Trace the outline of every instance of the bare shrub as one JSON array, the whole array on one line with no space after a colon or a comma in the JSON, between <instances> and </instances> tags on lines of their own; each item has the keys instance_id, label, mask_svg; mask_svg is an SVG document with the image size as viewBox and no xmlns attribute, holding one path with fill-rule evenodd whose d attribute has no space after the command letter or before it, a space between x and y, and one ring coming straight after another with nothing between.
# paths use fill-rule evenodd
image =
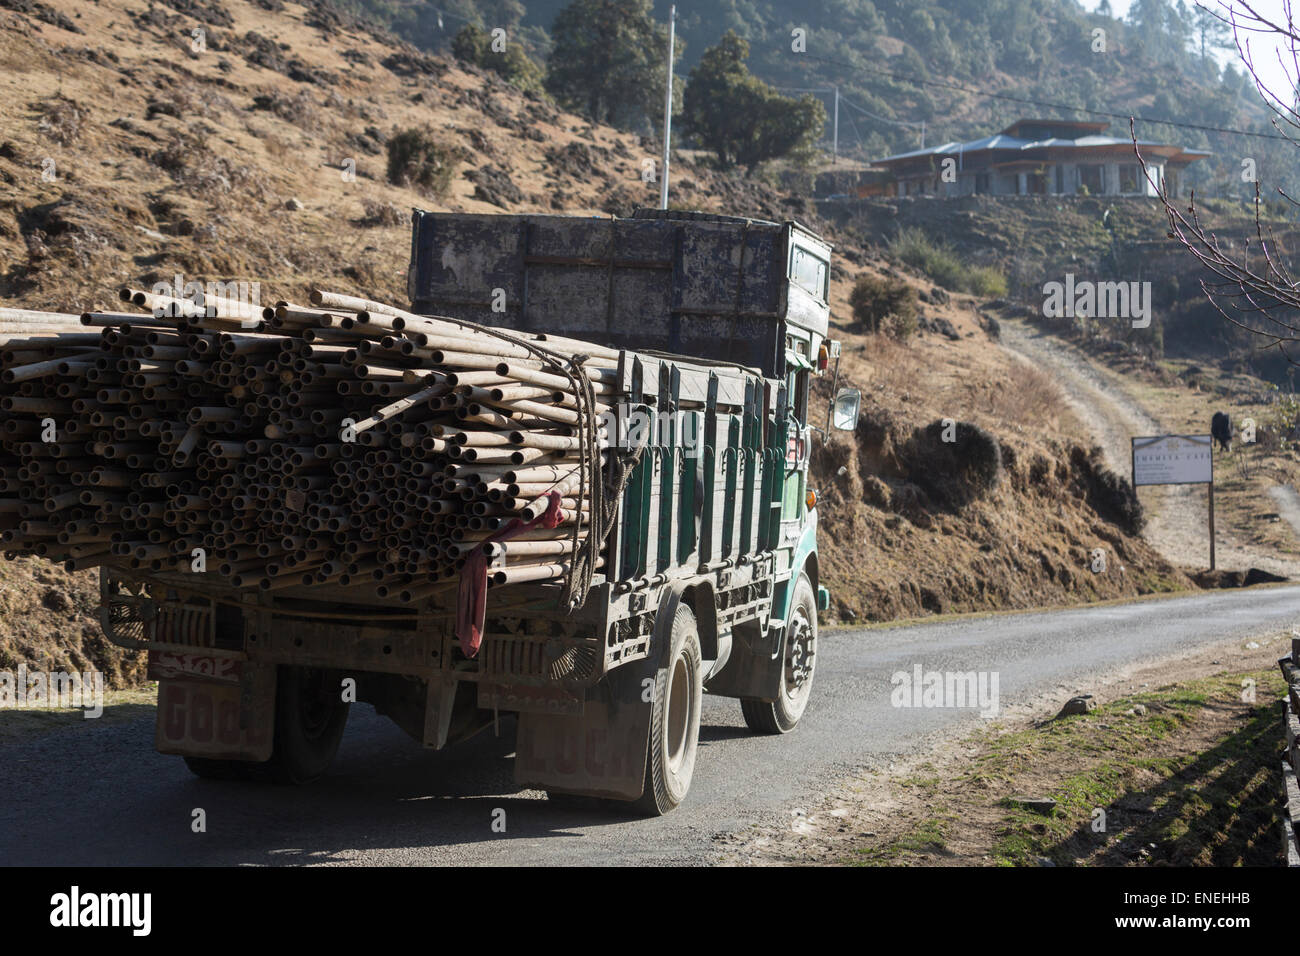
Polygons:
<instances>
[{"instance_id":1,"label":"bare shrub","mask_svg":"<svg viewBox=\"0 0 1300 956\"><path fill-rule=\"evenodd\" d=\"M241 189L259 196L264 195L264 189L250 167L236 164L214 153L203 138L187 134L175 134L169 142L150 156L152 163L169 173L176 182L186 187L191 194L215 202Z\"/></svg>"},{"instance_id":2,"label":"bare shrub","mask_svg":"<svg viewBox=\"0 0 1300 956\"><path fill-rule=\"evenodd\" d=\"M982 428L969 422L947 422L940 420L916 431L900 451L910 480L923 488L940 507L956 510L986 495L999 483L1003 470L1001 447L996 437Z\"/></svg>"},{"instance_id":3,"label":"bare shrub","mask_svg":"<svg viewBox=\"0 0 1300 956\"><path fill-rule=\"evenodd\" d=\"M317 119L317 110L315 101L306 90L301 90L291 97L273 89L271 93L254 96L252 109L269 112L280 118L304 127L313 125Z\"/></svg>"},{"instance_id":4,"label":"bare shrub","mask_svg":"<svg viewBox=\"0 0 1300 956\"><path fill-rule=\"evenodd\" d=\"M426 128L413 128L396 133L387 143L387 177L392 184L403 186L413 186L435 198L445 196L450 187L458 152L457 148L440 143L434 131Z\"/></svg>"},{"instance_id":5,"label":"bare shrub","mask_svg":"<svg viewBox=\"0 0 1300 956\"><path fill-rule=\"evenodd\" d=\"M363 215L359 221L360 225L367 227L391 227L405 225L408 221L408 216L392 202L362 199Z\"/></svg>"},{"instance_id":6,"label":"bare shrub","mask_svg":"<svg viewBox=\"0 0 1300 956\"><path fill-rule=\"evenodd\" d=\"M84 121L88 116L88 110L60 95L47 102L40 105L41 117L38 123L38 129L45 137L62 146L69 146L79 138Z\"/></svg>"},{"instance_id":7,"label":"bare shrub","mask_svg":"<svg viewBox=\"0 0 1300 956\"><path fill-rule=\"evenodd\" d=\"M855 322L867 332L884 332L895 339L904 340L916 333L918 314L918 301L915 288L894 277L877 277L864 273L856 281L849 298Z\"/></svg>"}]
</instances>

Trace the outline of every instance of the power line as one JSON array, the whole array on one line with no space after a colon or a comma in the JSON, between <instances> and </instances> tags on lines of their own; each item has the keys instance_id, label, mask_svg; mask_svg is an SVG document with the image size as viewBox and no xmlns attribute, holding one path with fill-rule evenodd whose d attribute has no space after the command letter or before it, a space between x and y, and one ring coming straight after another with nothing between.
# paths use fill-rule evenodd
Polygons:
<instances>
[{"instance_id":1,"label":"power line","mask_svg":"<svg viewBox=\"0 0 1300 956\"><path fill-rule=\"evenodd\" d=\"M925 146L926 120L916 122L895 120L888 117L881 116L856 105L841 94L837 86L830 88L794 88L774 87L782 92L797 92L827 94L835 94L835 122L832 153L833 157L838 156L838 108L841 101L864 115L884 123L900 127L919 128L921 132L921 149ZM849 120L858 139L859 145L863 145L859 134L850 116Z\"/></svg>"},{"instance_id":2,"label":"power line","mask_svg":"<svg viewBox=\"0 0 1300 956\"><path fill-rule=\"evenodd\" d=\"M892 125L919 128L925 126L925 121L915 122L894 120L887 117L880 116L856 105L841 94L841 100L850 107L867 116Z\"/></svg>"},{"instance_id":3,"label":"power line","mask_svg":"<svg viewBox=\"0 0 1300 956\"><path fill-rule=\"evenodd\" d=\"M852 117L848 117L848 122L854 133L858 143L859 149L865 151L865 146L854 122Z\"/></svg>"},{"instance_id":4,"label":"power line","mask_svg":"<svg viewBox=\"0 0 1300 956\"><path fill-rule=\"evenodd\" d=\"M924 125L924 121L919 122L901 121L878 115L858 106L850 101L840 93L841 101L866 115L883 122L898 126L919 127ZM835 88L805 88L773 87L781 92L794 92L831 94L835 93Z\"/></svg>"},{"instance_id":5,"label":"power line","mask_svg":"<svg viewBox=\"0 0 1300 956\"><path fill-rule=\"evenodd\" d=\"M1129 119L1150 124L1263 139L1294 142L1289 136L1273 133L1254 132L1230 128L1145 117L1134 114L1100 110L988 91L958 83L919 78L884 70L875 69L812 54L805 54L810 59L862 73L873 74L922 87L928 86L1053 110L1081 112L1093 116L1125 120Z\"/></svg>"}]
</instances>

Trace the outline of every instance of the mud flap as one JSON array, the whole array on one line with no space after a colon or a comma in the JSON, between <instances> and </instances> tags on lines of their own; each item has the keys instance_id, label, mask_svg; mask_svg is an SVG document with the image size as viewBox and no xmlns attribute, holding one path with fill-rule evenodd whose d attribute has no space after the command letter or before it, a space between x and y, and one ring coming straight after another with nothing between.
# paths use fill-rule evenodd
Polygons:
<instances>
[{"instance_id":1,"label":"mud flap","mask_svg":"<svg viewBox=\"0 0 1300 956\"><path fill-rule=\"evenodd\" d=\"M169 672L177 676L163 676L169 663L164 654L161 674L156 662L151 660L151 676L158 674L159 686L155 746L159 753L197 757L261 762L270 759L273 743L276 672L275 666L240 662L232 669L204 674L172 668Z\"/></svg>"},{"instance_id":2,"label":"mud flap","mask_svg":"<svg viewBox=\"0 0 1300 956\"><path fill-rule=\"evenodd\" d=\"M633 801L643 794L649 739L653 686L670 644L670 631L682 593L689 582L680 582L664 593L657 611L649 656L616 669L591 691L582 715L520 713L517 735L515 775L518 785L561 792Z\"/></svg>"},{"instance_id":3,"label":"mud flap","mask_svg":"<svg viewBox=\"0 0 1300 956\"><path fill-rule=\"evenodd\" d=\"M520 786L623 800L635 800L642 795L649 734L651 702L641 700L643 680L654 682L655 672L653 661L646 659L619 667L594 689L581 715L526 713L519 714L515 764L515 779Z\"/></svg>"},{"instance_id":4,"label":"mud flap","mask_svg":"<svg viewBox=\"0 0 1300 956\"><path fill-rule=\"evenodd\" d=\"M763 627L755 620L734 629L730 656L721 670L709 679L705 689L709 695L774 701L780 693L785 644L785 627Z\"/></svg>"},{"instance_id":5,"label":"mud flap","mask_svg":"<svg viewBox=\"0 0 1300 956\"><path fill-rule=\"evenodd\" d=\"M423 740L423 746L434 749L441 749L446 746L451 726L458 683L454 675L443 673L428 682L425 710Z\"/></svg>"}]
</instances>

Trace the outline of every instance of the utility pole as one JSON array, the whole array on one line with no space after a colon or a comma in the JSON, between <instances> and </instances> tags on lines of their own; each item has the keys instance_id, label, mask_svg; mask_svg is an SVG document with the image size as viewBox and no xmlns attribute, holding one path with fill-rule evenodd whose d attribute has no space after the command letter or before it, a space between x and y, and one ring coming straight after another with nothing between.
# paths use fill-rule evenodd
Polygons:
<instances>
[{"instance_id":1,"label":"utility pole","mask_svg":"<svg viewBox=\"0 0 1300 956\"><path fill-rule=\"evenodd\" d=\"M838 128L839 98L838 85L833 87L834 94L833 123L833 153L832 166L836 165L837 161L838 147Z\"/></svg>"},{"instance_id":2,"label":"utility pole","mask_svg":"<svg viewBox=\"0 0 1300 956\"><path fill-rule=\"evenodd\" d=\"M921 120L921 139L920 148L923 149L925 148L926 125L925 120Z\"/></svg>"},{"instance_id":3,"label":"utility pole","mask_svg":"<svg viewBox=\"0 0 1300 956\"><path fill-rule=\"evenodd\" d=\"M670 9L669 37L667 67L667 77L665 103L663 145L660 198L660 210L667 210L668 206L669 173L671 130L671 117L673 98L673 73L675 38L675 4Z\"/></svg>"}]
</instances>

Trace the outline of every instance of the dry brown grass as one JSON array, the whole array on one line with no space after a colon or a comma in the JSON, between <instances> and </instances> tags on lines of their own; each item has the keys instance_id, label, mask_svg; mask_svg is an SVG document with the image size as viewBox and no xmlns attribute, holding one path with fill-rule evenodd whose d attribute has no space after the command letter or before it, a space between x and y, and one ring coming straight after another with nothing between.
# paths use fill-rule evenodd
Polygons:
<instances>
[{"instance_id":1,"label":"dry brown grass","mask_svg":"<svg viewBox=\"0 0 1300 956\"><path fill-rule=\"evenodd\" d=\"M864 372L873 389L901 393L916 389L918 383L927 377L921 352L909 342L899 341L884 333L875 333L862 336L854 343L853 354L866 366Z\"/></svg>"},{"instance_id":2,"label":"dry brown grass","mask_svg":"<svg viewBox=\"0 0 1300 956\"><path fill-rule=\"evenodd\" d=\"M294 157L296 150L293 144L275 133L268 132L261 135L261 141L268 155L280 162L284 162Z\"/></svg>"},{"instance_id":3,"label":"dry brown grass","mask_svg":"<svg viewBox=\"0 0 1300 956\"><path fill-rule=\"evenodd\" d=\"M1040 370L1026 365L1016 369L1008 379L999 382L985 392L985 405L981 410L1003 423L1052 432L1059 430L1068 407L1063 392L1052 378Z\"/></svg>"}]
</instances>

